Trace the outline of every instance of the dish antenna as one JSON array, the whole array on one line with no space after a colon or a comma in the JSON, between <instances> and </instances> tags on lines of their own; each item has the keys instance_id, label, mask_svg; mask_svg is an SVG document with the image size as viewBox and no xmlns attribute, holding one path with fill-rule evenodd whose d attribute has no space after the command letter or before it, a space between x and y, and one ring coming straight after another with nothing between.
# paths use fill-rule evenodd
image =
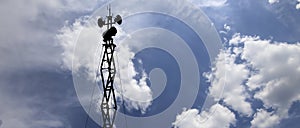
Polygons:
<instances>
[{"instance_id":1,"label":"dish antenna","mask_svg":"<svg viewBox=\"0 0 300 128\"><path fill-rule=\"evenodd\" d=\"M122 17L119 15L117 15L114 20L114 22L118 23L120 26L122 23Z\"/></svg>"},{"instance_id":2,"label":"dish antenna","mask_svg":"<svg viewBox=\"0 0 300 128\"><path fill-rule=\"evenodd\" d=\"M98 21L98 26L101 28L105 25L105 21L101 18L99 18Z\"/></svg>"}]
</instances>

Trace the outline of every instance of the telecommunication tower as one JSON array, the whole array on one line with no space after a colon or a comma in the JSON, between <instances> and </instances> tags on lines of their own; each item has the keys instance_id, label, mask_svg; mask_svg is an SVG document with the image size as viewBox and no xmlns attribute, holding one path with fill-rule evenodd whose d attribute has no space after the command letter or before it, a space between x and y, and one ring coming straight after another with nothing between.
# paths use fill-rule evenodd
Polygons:
<instances>
[{"instance_id":1,"label":"telecommunication tower","mask_svg":"<svg viewBox=\"0 0 300 128\"><path fill-rule=\"evenodd\" d=\"M111 12L111 8L112 7L108 6L108 16L106 16L106 19L99 18L98 21L98 25L101 29L104 26L106 26L106 31L103 33L102 38L103 36L103 42L102 46L104 49L102 52L103 55L102 58L99 71L97 71L97 74L100 74L101 78L101 82L103 89L103 96L101 104L101 109L103 121L103 128L112 128L115 120L116 115L117 105L114 89L114 81L116 72L116 68L114 58L114 54L116 46L112 37L116 35L117 31L117 29L112 25L115 24L122 24L122 19L120 15L113 16Z\"/></svg>"}]
</instances>

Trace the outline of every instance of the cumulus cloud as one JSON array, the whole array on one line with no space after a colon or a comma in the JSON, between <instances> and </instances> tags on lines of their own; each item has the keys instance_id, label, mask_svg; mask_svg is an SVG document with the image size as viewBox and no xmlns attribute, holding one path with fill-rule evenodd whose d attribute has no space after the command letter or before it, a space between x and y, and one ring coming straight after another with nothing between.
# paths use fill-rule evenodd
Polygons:
<instances>
[{"instance_id":1,"label":"cumulus cloud","mask_svg":"<svg viewBox=\"0 0 300 128\"><path fill-rule=\"evenodd\" d=\"M57 34L57 39L59 43L59 44L63 49L62 57L63 63L62 67L68 70L73 70L74 73L78 72L79 68L82 67L88 67L88 72L93 79L95 75L95 71L94 68L96 64L96 62L94 62L96 49L94 48L95 44L99 43L100 39L98 39L100 33L96 24L97 23L87 23L87 22L89 18L88 16L83 16L83 17L76 19L74 23L70 24L66 20L66 25L62 28L60 30L59 34ZM81 45L77 48L76 49L77 41L86 41L85 45ZM79 40L79 34L80 36L82 29L85 29L84 36L82 36ZM74 55L75 49L78 54Z\"/></svg>"},{"instance_id":2,"label":"cumulus cloud","mask_svg":"<svg viewBox=\"0 0 300 128\"><path fill-rule=\"evenodd\" d=\"M257 128L272 128L277 125L278 125L279 121L279 117L273 113L271 112L267 112L266 110L260 109L256 111L258 112L254 115L254 119L251 122L251 126Z\"/></svg>"},{"instance_id":3,"label":"cumulus cloud","mask_svg":"<svg viewBox=\"0 0 300 128\"><path fill-rule=\"evenodd\" d=\"M242 114L247 115L252 115L252 111L250 103L245 100L248 96L248 95L243 85L243 81L248 77L249 73L249 72L244 64L236 64L235 61L237 55L233 53L232 54L230 50L225 50L220 53L216 61L215 68L213 68L211 74L205 74L210 76L207 76L211 82L211 86L209 88L209 95L211 95L217 101L222 100L228 105Z\"/></svg>"},{"instance_id":4,"label":"cumulus cloud","mask_svg":"<svg viewBox=\"0 0 300 128\"><path fill-rule=\"evenodd\" d=\"M284 116L287 115L288 110L291 105L294 101L299 100L300 96L297 92L300 91L298 87L300 71L300 47L299 43L294 44L280 43L273 43L269 40L264 40L255 39L244 42L244 51L242 57L243 58L249 61L249 63L254 69L258 70L258 73L254 73L249 79L247 85L252 89L261 89L253 96L256 98L261 99L264 103L266 107L273 107L278 108L279 114Z\"/></svg>"},{"instance_id":5,"label":"cumulus cloud","mask_svg":"<svg viewBox=\"0 0 300 128\"><path fill-rule=\"evenodd\" d=\"M124 95L128 108L133 108L139 110L143 113L145 113L147 108L147 107L151 105L152 97L152 92L149 86L147 85L146 80L148 77L146 73L144 71L140 72L140 73L142 77L137 80L133 78L139 74L135 70L134 65L132 61L134 58L134 53L130 51L130 48L126 45L123 44L119 45L117 50L116 53L117 55L118 71L117 71L120 75L116 77L116 82L121 81L121 82L118 87L119 95ZM140 63L142 63L141 61L140 59Z\"/></svg>"},{"instance_id":6,"label":"cumulus cloud","mask_svg":"<svg viewBox=\"0 0 300 128\"><path fill-rule=\"evenodd\" d=\"M293 103L300 100L299 89L300 63L300 43L289 44L284 42L276 42L269 40L264 40L257 36L244 36L238 33L233 35L229 42L229 46L225 50L221 51L212 70L212 72L203 74L210 80L211 84L208 95L212 96L217 101L222 101L227 107L223 106L224 109L228 107L243 115L252 116L253 111L252 108L253 99L257 99L263 102L263 107L255 108L253 119L251 122L251 127L273 127L279 124L282 119L289 118L288 112ZM206 113L204 110L200 115L197 109L193 109L187 110L177 116L174 126L181 127L185 126L190 127L196 127L201 118L201 114ZM189 119L197 123L186 123ZM211 117L207 116L209 120L214 118L213 114ZM233 118L230 122L235 119L233 115ZM211 111L214 106L209 109ZM181 123L177 120L182 120Z\"/></svg>"},{"instance_id":7,"label":"cumulus cloud","mask_svg":"<svg viewBox=\"0 0 300 128\"><path fill-rule=\"evenodd\" d=\"M229 125L234 125L236 120L235 117L234 113L229 110L228 108L223 106L219 104L215 104L207 111L203 111L200 113L199 114L199 110L195 109L184 110L182 113L176 116L176 120L173 124L174 127L177 128L212 128L221 127L228 128L231 126ZM208 116L209 114L209 118L205 118Z\"/></svg>"},{"instance_id":8,"label":"cumulus cloud","mask_svg":"<svg viewBox=\"0 0 300 128\"><path fill-rule=\"evenodd\" d=\"M299 81L300 69L300 43L289 44L282 42L273 42L270 40L263 40L256 36L253 37L249 36L241 36L237 33L233 38L232 44L241 43L244 45L242 49L241 58L247 61L247 65L251 68L251 73L246 84L249 88L254 94L254 98L261 100L266 108L271 108L275 109L273 113L279 117L278 121L279 120L288 117L288 111L291 106L293 102L300 100L299 89L298 85ZM264 111L258 111L263 114L257 114L258 117L265 115Z\"/></svg>"}]
</instances>

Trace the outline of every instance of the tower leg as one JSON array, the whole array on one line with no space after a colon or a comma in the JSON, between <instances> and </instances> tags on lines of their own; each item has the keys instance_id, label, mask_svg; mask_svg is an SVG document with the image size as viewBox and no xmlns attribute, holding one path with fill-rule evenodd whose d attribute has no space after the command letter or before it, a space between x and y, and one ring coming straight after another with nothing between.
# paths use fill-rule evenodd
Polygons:
<instances>
[{"instance_id":1,"label":"tower leg","mask_svg":"<svg viewBox=\"0 0 300 128\"><path fill-rule=\"evenodd\" d=\"M104 51L104 52L102 57L100 70L102 86L104 92L101 104L101 109L103 121L103 128L112 128L114 123L116 114L117 106L114 89L114 86L115 70L114 53L116 45L115 44L114 45L112 39L104 44L103 43Z\"/></svg>"}]
</instances>

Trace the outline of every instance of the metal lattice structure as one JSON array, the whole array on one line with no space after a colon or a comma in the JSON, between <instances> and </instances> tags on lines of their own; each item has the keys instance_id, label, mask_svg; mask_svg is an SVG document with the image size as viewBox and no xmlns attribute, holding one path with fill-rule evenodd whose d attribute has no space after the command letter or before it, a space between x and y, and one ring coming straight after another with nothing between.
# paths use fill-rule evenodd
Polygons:
<instances>
[{"instance_id":1,"label":"metal lattice structure","mask_svg":"<svg viewBox=\"0 0 300 128\"><path fill-rule=\"evenodd\" d=\"M101 45L104 47L103 54L100 66L100 68L99 72L101 76L101 82L103 89L103 96L101 104L101 108L103 123L103 128L111 128L113 127L116 115L117 105L115 94L114 85L114 81L116 72L116 68L114 58L114 54L116 46L112 37L113 35L114 37L117 32L117 31L113 24L120 24L122 23L122 19L118 14L113 21L113 16L111 12L111 8L109 6L108 9L108 16L106 16L106 21L101 18L98 19L98 25L100 28L106 25L107 29L103 34L103 42L105 42Z\"/></svg>"}]
</instances>

